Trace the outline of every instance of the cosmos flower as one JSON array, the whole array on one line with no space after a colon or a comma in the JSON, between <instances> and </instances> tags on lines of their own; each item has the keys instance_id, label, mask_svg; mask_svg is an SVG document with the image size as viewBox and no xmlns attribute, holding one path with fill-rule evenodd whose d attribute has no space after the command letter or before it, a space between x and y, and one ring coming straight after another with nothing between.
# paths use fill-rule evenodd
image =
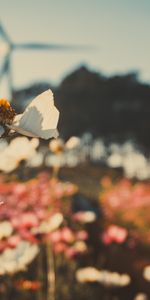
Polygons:
<instances>
[{"instance_id":1,"label":"cosmos flower","mask_svg":"<svg viewBox=\"0 0 150 300\"><path fill-rule=\"evenodd\" d=\"M76 277L77 281L81 283L88 282L95 282L99 281L100 275L100 271L93 267L87 267L79 269L78 269L76 273Z\"/></svg>"},{"instance_id":2,"label":"cosmos flower","mask_svg":"<svg viewBox=\"0 0 150 300\"><path fill-rule=\"evenodd\" d=\"M103 232L102 236L102 240L105 245L108 245L114 242L119 244L123 243L126 239L128 234L128 232L125 228L117 226L113 224L109 226L106 230L106 231Z\"/></svg>"},{"instance_id":3,"label":"cosmos flower","mask_svg":"<svg viewBox=\"0 0 150 300\"><path fill-rule=\"evenodd\" d=\"M65 145L65 146L67 150L71 150L79 148L79 147L81 143L81 139L79 137L73 136L69 138L69 141L68 139Z\"/></svg>"},{"instance_id":4,"label":"cosmos flower","mask_svg":"<svg viewBox=\"0 0 150 300\"><path fill-rule=\"evenodd\" d=\"M143 271L143 276L146 281L150 281L150 265L149 265L145 267Z\"/></svg>"},{"instance_id":5,"label":"cosmos flower","mask_svg":"<svg viewBox=\"0 0 150 300\"><path fill-rule=\"evenodd\" d=\"M7 100L3 99L0 100L0 137L7 136L12 132L16 132L30 137L39 137L44 139L48 139L54 137L56 138L58 136L57 125L59 117L59 112L54 105L53 93L50 89L37 96L31 103L30 103L22 114L16 114L15 111Z\"/></svg>"},{"instance_id":6,"label":"cosmos flower","mask_svg":"<svg viewBox=\"0 0 150 300\"><path fill-rule=\"evenodd\" d=\"M14 170L18 167L20 162L23 160L28 160L35 156L36 154L36 148L38 147L38 143L39 143L38 139L34 138L30 140L26 137L17 137L11 141L9 145L4 148L3 151L0 152L1 156L0 165L0 170L5 172L8 173Z\"/></svg>"},{"instance_id":7,"label":"cosmos flower","mask_svg":"<svg viewBox=\"0 0 150 300\"><path fill-rule=\"evenodd\" d=\"M133 300L148 300L148 296L144 293L138 293L134 298Z\"/></svg>"},{"instance_id":8,"label":"cosmos flower","mask_svg":"<svg viewBox=\"0 0 150 300\"><path fill-rule=\"evenodd\" d=\"M55 230L62 224L63 220L63 215L60 213L56 213L47 220L42 222L39 227L35 228L33 228L32 232L35 233L41 233L39 234L45 233L49 233Z\"/></svg>"},{"instance_id":9,"label":"cosmos flower","mask_svg":"<svg viewBox=\"0 0 150 300\"><path fill-rule=\"evenodd\" d=\"M26 241L21 241L16 248L12 249L7 249L3 251L3 252L0 256L0 275L9 274L13 274L19 271L25 270L25 269L29 263L30 264L32 261L37 255L39 251L39 249L37 245L33 245Z\"/></svg>"},{"instance_id":10,"label":"cosmos flower","mask_svg":"<svg viewBox=\"0 0 150 300\"><path fill-rule=\"evenodd\" d=\"M73 215L73 220L76 221L80 222L81 223L91 223L96 221L96 214L92 211L79 211Z\"/></svg>"},{"instance_id":11,"label":"cosmos flower","mask_svg":"<svg viewBox=\"0 0 150 300\"><path fill-rule=\"evenodd\" d=\"M88 235L87 231L83 230L79 230L76 235L76 237L78 240L85 241L88 239Z\"/></svg>"},{"instance_id":12,"label":"cosmos flower","mask_svg":"<svg viewBox=\"0 0 150 300\"><path fill-rule=\"evenodd\" d=\"M107 287L115 288L116 287L122 287L126 286L130 284L131 280L130 276L127 274L120 274L116 272L112 272L105 270L97 270L96 268L92 267L87 267L79 269L78 269L76 273L76 277L77 281L81 283L90 282L98 282Z\"/></svg>"},{"instance_id":13,"label":"cosmos flower","mask_svg":"<svg viewBox=\"0 0 150 300\"><path fill-rule=\"evenodd\" d=\"M38 226L38 219L36 215L32 212L23 212L23 213L18 216L17 216L13 218L12 218L11 222L13 227L16 228L21 228L19 229L28 228L33 228Z\"/></svg>"},{"instance_id":14,"label":"cosmos flower","mask_svg":"<svg viewBox=\"0 0 150 300\"><path fill-rule=\"evenodd\" d=\"M10 222L8 221L2 221L4 222L0 222L0 239L8 237L12 234L13 228Z\"/></svg>"},{"instance_id":15,"label":"cosmos flower","mask_svg":"<svg viewBox=\"0 0 150 300\"><path fill-rule=\"evenodd\" d=\"M56 154L61 153L64 151L68 150L72 150L78 148L80 146L81 142L80 138L79 138L75 136L71 136L73 137L69 138L65 144L65 141L63 139L59 138L60 139L50 141L49 146L50 151Z\"/></svg>"},{"instance_id":16,"label":"cosmos flower","mask_svg":"<svg viewBox=\"0 0 150 300\"><path fill-rule=\"evenodd\" d=\"M76 241L73 247L77 253L83 253L87 251L87 246L85 242L81 241L77 241L77 243Z\"/></svg>"},{"instance_id":17,"label":"cosmos flower","mask_svg":"<svg viewBox=\"0 0 150 300\"><path fill-rule=\"evenodd\" d=\"M19 235L15 234L16 235L12 235L7 239L8 245L8 247L13 248L17 247L17 246L21 240L21 237Z\"/></svg>"},{"instance_id":18,"label":"cosmos flower","mask_svg":"<svg viewBox=\"0 0 150 300\"><path fill-rule=\"evenodd\" d=\"M39 167L43 164L44 160L44 154L41 152L36 152L36 154L27 161L27 166L31 168L34 168Z\"/></svg>"},{"instance_id":19,"label":"cosmos flower","mask_svg":"<svg viewBox=\"0 0 150 300\"><path fill-rule=\"evenodd\" d=\"M58 140L54 140L50 141L49 146L50 151L53 153L58 154L63 152L65 146L64 141L60 138L56 139Z\"/></svg>"},{"instance_id":20,"label":"cosmos flower","mask_svg":"<svg viewBox=\"0 0 150 300\"><path fill-rule=\"evenodd\" d=\"M49 149L51 153L49 153L51 154L46 156L45 162L47 166L50 166L54 168L58 168L58 169L64 166L75 167L78 163L77 153L76 150L80 151L79 150L81 142L79 138L74 136L72 136L65 144L65 141L63 139L59 138L56 140L54 140L54 139L49 142Z\"/></svg>"}]
</instances>

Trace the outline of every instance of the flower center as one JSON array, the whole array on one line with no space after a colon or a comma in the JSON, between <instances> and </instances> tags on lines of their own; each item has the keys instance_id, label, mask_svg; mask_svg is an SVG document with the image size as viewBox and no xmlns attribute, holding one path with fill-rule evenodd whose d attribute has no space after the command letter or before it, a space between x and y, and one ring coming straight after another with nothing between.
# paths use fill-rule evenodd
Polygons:
<instances>
[{"instance_id":1,"label":"flower center","mask_svg":"<svg viewBox=\"0 0 150 300\"><path fill-rule=\"evenodd\" d=\"M14 118L16 114L14 109L11 106L9 102L5 99L0 99L0 123L1 125L5 125L9 124L8 125L12 124Z\"/></svg>"}]
</instances>

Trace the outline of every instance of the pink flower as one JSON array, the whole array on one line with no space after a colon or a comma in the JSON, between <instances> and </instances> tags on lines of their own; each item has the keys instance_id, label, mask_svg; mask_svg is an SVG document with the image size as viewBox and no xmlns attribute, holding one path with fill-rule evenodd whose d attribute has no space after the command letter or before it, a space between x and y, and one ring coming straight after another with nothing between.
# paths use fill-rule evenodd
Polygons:
<instances>
[{"instance_id":1,"label":"pink flower","mask_svg":"<svg viewBox=\"0 0 150 300\"><path fill-rule=\"evenodd\" d=\"M17 183L19 184L14 185L13 189L13 193L14 192L16 196L21 197L25 195L27 191L27 188L25 184Z\"/></svg>"},{"instance_id":2,"label":"pink flower","mask_svg":"<svg viewBox=\"0 0 150 300\"><path fill-rule=\"evenodd\" d=\"M63 243L61 242L59 242L54 245L54 249L55 253L64 253L64 251L65 251L67 246Z\"/></svg>"},{"instance_id":3,"label":"pink flower","mask_svg":"<svg viewBox=\"0 0 150 300\"><path fill-rule=\"evenodd\" d=\"M19 217L16 217L11 220L13 227L18 228L26 228L37 227L39 223L37 218L35 214L31 212L24 212L26 213L22 213Z\"/></svg>"},{"instance_id":4,"label":"pink flower","mask_svg":"<svg viewBox=\"0 0 150 300\"><path fill-rule=\"evenodd\" d=\"M77 253L75 249L73 248L75 247L68 247L65 251L65 255L67 258L71 258L75 257Z\"/></svg>"},{"instance_id":5,"label":"pink flower","mask_svg":"<svg viewBox=\"0 0 150 300\"><path fill-rule=\"evenodd\" d=\"M76 237L77 239L82 240L84 241L88 239L88 235L87 231L83 230L81 230L77 232Z\"/></svg>"},{"instance_id":6,"label":"pink flower","mask_svg":"<svg viewBox=\"0 0 150 300\"><path fill-rule=\"evenodd\" d=\"M72 243L75 239L75 237L73 233L70 229L69 227L64 227L61 232L61 237L62 241L66 242L67 243Z\"/></svg>"},{"instance_id":7,"label":"pink flower","mask_svg":"<svg viewBox=\"0 0 150 300\"><path fill-rule=\"evenodd\" d=\"M32 243L37 243L38 242L34 235L29 231L25 229L22 228L19 232L20 235L22 239L26 240Z\"/></svg>"},{"instance_id":8,"label":"pink flower","mask_svg":"<svg viewBox=\"0 0 150 300\"><path fill-rule=\"evenodd\" d=\"M21 239L19 235L13 235L9 237L8 240L8 246L12 248L15 248L17 246Z\"/></svg>"},{"instance_id":9,"label":"pink flower","mask_svg":"<svg viewBox=\"0 0 150 300\"><path fill-rule=\"evenodd\" d=\"M102 235L102 239L103 243L107 245L113 243L111 242L115 242L119 244L123 243L127 237L128 233L126 229L115 225L110 225L107 229Z\"/></svg>"},{"instance_id":10,"label":"pink flower","mask_svg":"<svg viewBox=\"0 0 150 300\"><path fill-rule=\"evenodd\" d=\"M50 234L50 238L51 242L55 244L56 243L60 242L61 240L61 231L59 230L57 230L55 231Z\"/></svg>"}]
</instances>

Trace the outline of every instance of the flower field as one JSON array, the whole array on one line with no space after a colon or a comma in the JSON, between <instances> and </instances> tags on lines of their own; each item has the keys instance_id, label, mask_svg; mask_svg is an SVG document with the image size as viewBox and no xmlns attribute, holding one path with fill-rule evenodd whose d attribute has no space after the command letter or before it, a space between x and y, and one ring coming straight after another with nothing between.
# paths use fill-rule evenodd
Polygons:
<instances>
[{"instance_id":1,"label":"flower field","mask_svg":"<svg viewBox=\"0 0 150 300\"><path fill-rule=\"evenodd\" d=\"M54 105L53 95L50 90L35 98L21 115L11 115L12 108L7 101L1 100L0 104L1 112L0 171L0 300L32 300L49 300L62 299L66 300L83 299L122 299L150 299L150 186L149 177L149 160L131 143L126 142L122 146L115 144L106 146L101 140L94 141L90 134L85 134L81 139L75 136L66 141L59 139L48 142L41 141L38 137L44 140L57 136L57 125L59 113ZM15 131L28 137L14 137ZM37 117L38 121L36 125L28 126ZM53 117L51 122L48 116L51 112Z\"/></svg>"},{"instance_id":2,"label":"flower field","mask_svg":"<svg viewBox=\"0 0 150 300\"><path fill-rule=\"evenodd\" d=\"M36 176L32 174L32 168L28 168L27 174L22 170L25 179L19 179L20 173L20 168L18 164L14 171L9 174L1 173L0 180L0 295L1 299L51 299L89 299L93 298L98 299L139 299L135 297L148 297L140 299L149 299L150 293L150 235L149 231L150 221L149 215L150 209L150 186L148 181L142 182L114 176L109 173L105 176L99 171L100 176L97 188L98 194L97 199L92 199L83 193L82 188L76 184L70 183L62 178L63 170L57 168L57 177L53 170L43 167L36 171Z\"/></svg>"}]
</instances>

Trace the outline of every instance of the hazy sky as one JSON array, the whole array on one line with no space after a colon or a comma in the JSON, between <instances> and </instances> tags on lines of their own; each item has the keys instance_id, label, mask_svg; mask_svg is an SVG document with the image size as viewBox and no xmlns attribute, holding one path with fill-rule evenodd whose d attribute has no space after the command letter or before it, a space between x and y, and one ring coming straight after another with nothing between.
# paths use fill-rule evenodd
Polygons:
<instances>
[{"instance_id":1,"label":"hazy sky","mask_svg":"<svg viewBox=\"0 0 150 300\"><path fill-rule=\"evenodd\" d=\"M16 87L23 86L30 82L43 79L57 83L66 74L72 69L81 64L87 64L91 69L95 69L105 73L103 74L123 73L127 71L139 70L141 73L140 79L150 82L150 0L66 0L23 0L0 0L0 18L5 29L13 41L18 42L33 42L33 41L69 44L79 44L95 46L95 50L90 51L86 50L78 51L58 51L57 53L53 51L16 51L13 55L12 63L14 78L14 83Z\"/></svg>"}]
</instances>

